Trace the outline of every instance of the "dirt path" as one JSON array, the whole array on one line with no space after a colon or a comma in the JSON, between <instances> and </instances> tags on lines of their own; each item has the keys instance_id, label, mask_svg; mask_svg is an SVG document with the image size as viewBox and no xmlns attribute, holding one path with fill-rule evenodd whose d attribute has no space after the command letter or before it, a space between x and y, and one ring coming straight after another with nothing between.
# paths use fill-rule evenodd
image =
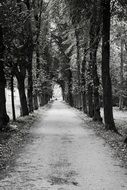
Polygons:
<instances>
[{"instance_id":1,"label":"dirt path","mask_svg":"<svg viewBox=\"0 0 127 190\"><path fill-rule=\"evenodd\" d=\"M10 167L5 177L0 182L0 190L69 190L122 190L127 189L127 171L120 167L120 163L113 158L110 147L105 144L103 140L95 135L94 131L90 129L84 124L82 119L77 111L67 106L65 103L57 101L58 102L54 102L51 108L47 110L42 118L31 130L31 140L22 150L17 157L14 166Z\"/></svg>"}]
</instances>

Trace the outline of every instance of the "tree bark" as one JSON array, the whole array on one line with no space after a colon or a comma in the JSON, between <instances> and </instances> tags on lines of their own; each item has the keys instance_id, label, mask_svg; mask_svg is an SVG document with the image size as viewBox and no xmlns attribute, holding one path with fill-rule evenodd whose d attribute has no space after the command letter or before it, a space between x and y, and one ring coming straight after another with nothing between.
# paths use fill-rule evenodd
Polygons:
<instances>
[{"instance_id":1,"label":"tree bark","mask_svg":"<svg viewBox=\"0 0 127 190\"><path fill-rule=\"evenodd\" d=\"M34 103L34 110L37 110L39 106L38 105L38 94L35 89L35 93L33 97Z\"/></svg>"},{"instance_id":2,"label":"tree bark","mask_svg":"<svg viewBox=\"0 0 127 190\"><path fill-rule=\"evenodd\" d=\"M81 70L80 65L80 47L79 34L79 30L75 28L75 32L76 42L77 56L77 71L78 85L78 97L77 95L78 100L76 101L78 101L78 105L77 105L80 110L81 106L81 80L80 75L81 77L80 68Z\"/></svg>"},{"instance_id":3,"label":"tree bark","mask_svg":"<svg viewBox=\"0 0 127 190\"><path fill-rule=\"evenodd\" d=\"M93 31L93 23L91 20L90 26L90 30L89 34L90 38L90 42L89 45L90 49L89 60L90 58L88 67L87 71L88 79L88 90L87 94L88 100L88 113L87 113L89 117L93 117L94 115L94 109L93 94L93 62L92 58L93 58L92 54L93 48L93 44L94 38L93 33L92 29Z\"/></svg>"},{"instance_id":4,"label":"tree bark","mask_svg":"<svg viewBox=\"0 0 127 190\"><path fill-rule=\"evenodd\" d=\"M102 0L103 19L102 39L102 77L103 93L103 97L104 113L104 117L105 125L106 129L111 130L117 131L115 125L113 117L112 97L112 89L110 73L110 66L109 68L110 60L110 0Z\"/></svg>"},{"instance_id":5,"label":"tree bark","mask_svg":"<svg viewBox=\"0 0 127 190\"><path fill-rule=\"evenodd\" d=\"M20 77L18 77L18 84L19 94L21 106L21 115L24 116L29 115L28 106L27 105L27 101L26 97L25 90L24 78Z\"/></svg>"},{"instance_id":6,"label":"tree bark","mask_svg":"<svg viewBox=\"0 0 127 190\"><path fill-rule=\"evenodd\" d=\"M14 99L14 77L12 73L11 80L11 94L12 108L12 113L13 121L16 121L15 106Z\"/></svg>"},{"instance_id":7,"label":"tree bark","mask_svg":"<svg viewBox=\"0 0 127 190\"><path fill-rule=\"evenodd\" d=\"M93 117L94 113L93 100L93 86L90 84L88 84L88 91L87 95L88 99L88 112L87 113L89 117Z\"/></svg>"},{"instance_id":8,"label":"tree bark","mask_svg":"<svg viewBox=\"0 0 127 190\"><path fill-rule=\"evenodd\" d=\"M84 113L87 113L87 108L86 93L86 54L85 56L86 51L84 51L84 57L82 63L82 70L81 77L81 81L82 85L81 83L82 89L82 108Z\"/></svg>"},{"instance_id":9,"label":"tree bark","mask_svg":"<svg viewBox=\"0 0 127 190\"><path fill-rule=\"evenodd\" d=\"M40 58L39 47L39 43L37 43L36 50L36 78L37 82L39 78L40 64ZM34 97L34 109L37 110L39 106L38 99L38 90L36 86Z\"/></svg>"},{"instance_id":10,"label":"tree bark","mask_svg":"<svg viewBox=\"0 0 127 190\"><path fill-rule=\"evenodd\" d=\"M92 54L93 70L93 93L94 97L93 95L94 103L94 111L93 120L96 121L102 122L102 119L100 113L100 105L99 90L99 79L97 71L97 49L94 49Z\"/></svg>"},{"instance_id":11,"label":"tree bark","mask_svg":"<svg viewBox=\"0 0 127 190\"><path fill-rule=\"evenodd\" d=\"M124 46L124 42L122 36L121 37L121 57L120 70L120 90L119 103L119 109L122 110L123 108L123 80L124 82L123 73L123 56Z\"/></svg>"},{"instance_id":12,"label":"tree bark","mask_svg":"<svg viewBox=\"0 0 127 190\"><path fill-rule=\"evenodd\" d=\"M26 70L26 66L23 61L24 61L22 58L22 60L18 60L19 64L19 68L16 64L14 68L13 66L13 72L17 79L18 85L19 94L21 107L21 115L24 116L29 115L29 113L28 108L26 95L25 90L25 84Z\"/></svg>"},{"instance_id":13,"label":"tree bark","mask_svg":"<svg viewBox=\"0 0 127 190\"><path fill-rule=\"evenodd\" d=\"M33 82L32 69L32 65L33 51L34 47L33 40L33 36L32 27L31 20L29 20L28 27L27 25L29 32L27 42L27 50L26 48L27 53L28 63L27 67L28 77L28 86L27 93L28 105L28 109L30 113L32 113L34 109L33 108ZM27 6L28 10L31 11L32 9L32 2L29 0L24 0L24 2ZM35 3L34 1L33 3Z\"/></svg>"},{"instance_id":14,"label":"tree bark","mask_svg":"<svg viewBox=\"0 0 127 190\"><path fill-rule=\"evenodd\" d=\"M69 71L68 84L68 101L69 105L73 107L74 103L73 102L72 89L72 72L69 68L68 73Z\"/></svg>"},{"instance_id":15,"label":"tree bark","mask_svg":"<svg viewBox=\"0 0 127 190\"><path fill-rule=\"evenodd\" d=\"M27 92L28 104L28 108L30 113L32 113L34 109L33 108L33 84L32 69L32 52L30 52L31 54L29 58L29 61L27 69L28 75L28 88Z\"/></svg>"},{"instance_id":16,"label":"tree bark","mask_svg":"<svg viewBox=\"0 0 127 190\"><path fill-rule=\"evenodd\" d=\"M0 130L5 127L6 127L9 121L9 116L7 115L6 106L5 90L5 84L6 82L4 74L3 65L3 61L0 60ZM1 55L0 57L1 59Z\"/></svg>"},{"instance_id":17,"label":"tree bark","mask_svg":"<svg viewBox=\"0 0 127 190\"><path fill-rule=\"evenodd\" d=\"M63 102L65 99L65 91L63 87L62 89L62 94Z\"/></svg>"},{"instance_id":18,"label":"tree bark","mask_svg":"<svg viewBox=\"0 0 127 190\"><path fill-rule=\"evenodd\" d=\"M93 70L92 55L91 51L92 51L91 49L90 54L90 59L87 71L87 74L89 78L88 79L88 88L87 86L88 90L87 94L88 102L88 112L87 113L89 117L93 117L94 115L94 109L93 94ZM91 45L91 38L90 40L90 47Z\"/></svg>"},{"instance_id":19,"label":"tree bark","mask_svg":"<svg viewBox=\"0 0 127 190\"><path fill-rule=\"evenodd\" d=\"M91 77L93 85L93 120L96 121L102 121L102 119L100 115L100 110L99 93L99 79L97 71L97 52L100 39L100 31L101 27L100 25L101 23L100 18L101 14L100 12L101 8L100 4L100 0L95 0L93 5L92 10L93 11L92 16L90 22L90 30L89 34L90 38L90 59Z\"/></svg>"},{"instance_id":20,"label":"tree bark","mask_svg":"<svg viewBox=\"0 0 127 190\"><path fill-rule=\"evenodd\" d=\"M9 122L9 116L7 115L6 106L5 90L6 81L4 71L3 55L4 51L3 39L3 35L2 28L0 25L0 131L3 128L5 128Z\"/></svg>"},{"instance_id":21,"label":"tree bark","mask_svg":"<svg viewBox=\"0 0 127 190\"><path fill-rule=\"evenodd\" d=\"M40 94L39 97L40 107L44 106L45 104L45 94Z\"/></svg>"}]
</instances>

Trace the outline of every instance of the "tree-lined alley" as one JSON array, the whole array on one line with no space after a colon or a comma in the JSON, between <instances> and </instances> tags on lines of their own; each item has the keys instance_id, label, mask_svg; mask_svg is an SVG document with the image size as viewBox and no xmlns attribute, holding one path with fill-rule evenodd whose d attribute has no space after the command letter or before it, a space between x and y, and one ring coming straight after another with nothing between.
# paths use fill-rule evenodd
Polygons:
<instances>
[{"instance_id":1,"label":"tree-lined alley","mask_svg":"<svg viewBox=\"0 0 127 190\"><path fill-rule=\"evenodd\" d=\"M52 91L54 82L59 84L62 89L63 99L72 106L82 110L95 121L102 122L100 111L100 107L104 106L104 122L106 128L117 132L113 117L113 105L119 105L120 109L126 106L126 48L126 17L127 3L123 0L112 1L108 0L97 0L91 1L85 0L81 1L51 0L47 1L43 0L23 0L7 1L5 0L0 2L0 37L1 41L0 48L0 69L1 73L0 78L0 92L1 96L0 121L0 129L4 128L9 121L5 106L5 87L10 88L12 92L12 98L13 118L15 121L15 111L13 90L15 85L18 85L21 107L21 115L25 116L47 103L52 96Z\"/></svg>"},{"instance_id":2,"label":"tree-lined alley","mask_svg":"<svg viewBox=\"0 0 127 190\"><path fill-rule=\"evenodd\" d=\"M0 172L0 190L34 189L35 190L43 189L47 190L51 189L56 190L82 190L86 189L91 190L100 190L104 189L109 190L122 190L127 189L126 167L127 163L127 54L127 0L18 0L0 0ZM8 96L8 91L12 110L10 114L6 100ZM17 90L19 94L18 99L15 97ZM17 108L20 113L21 117L18 117Z\"/></svg>"}]
</instances>

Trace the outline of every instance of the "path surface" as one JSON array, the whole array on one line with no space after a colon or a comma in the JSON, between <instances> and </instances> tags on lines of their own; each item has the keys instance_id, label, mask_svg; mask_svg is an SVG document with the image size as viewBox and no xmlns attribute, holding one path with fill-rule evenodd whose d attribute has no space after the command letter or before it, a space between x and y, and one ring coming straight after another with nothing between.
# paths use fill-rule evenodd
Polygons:
<instances>
[{"instance_id":1,"label":"path surface","mask_svg":"<svg viewBox=\"0 0 127 190\"><path fill-rule=\"evenodd\" d=\"M0 190L123 190L127 189L127 171L119 166L119 162L115 160L112 155L110 147L106 145L102 139L96 136L93 130L88 128L83 122L79 114L79 112L71 108L64 103L58 101L53 103L52 107L45 112L42 116L42 119L31 129L31 133L32 139L23 149L19 154L15 162L14 166L9 169L8 173L5 178L0 181Z\"/></svg>"}]
</instances>

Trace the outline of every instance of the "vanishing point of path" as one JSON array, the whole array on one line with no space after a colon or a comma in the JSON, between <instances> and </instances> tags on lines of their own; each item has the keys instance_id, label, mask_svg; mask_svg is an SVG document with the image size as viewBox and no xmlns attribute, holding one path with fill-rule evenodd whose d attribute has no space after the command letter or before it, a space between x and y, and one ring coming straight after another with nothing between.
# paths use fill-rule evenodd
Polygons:
<instances>
[{"instance_id":1,"label":"vanishing point of path","mask_svg":"<svg viewBox=\"0 0 127 190\"><path fill-rule=\"evenodd\" d=\"M19 153L13 167L9 169L6 176L0 182L0 190L123 190L127 189L127 171L123 168L120 167L119 161L114 159L111 150L109 146L104 143L103 139L96 136L94 131L87 126L80 115L80 112L79 112L65 104L64 102L57 101L52 104L51 108L47 109L43 114L42 110L42 118L38 121L32 129L31 127L30 135L32 136L32 140L26 144L26 145Z\"/></svg>"}]
</instances>

